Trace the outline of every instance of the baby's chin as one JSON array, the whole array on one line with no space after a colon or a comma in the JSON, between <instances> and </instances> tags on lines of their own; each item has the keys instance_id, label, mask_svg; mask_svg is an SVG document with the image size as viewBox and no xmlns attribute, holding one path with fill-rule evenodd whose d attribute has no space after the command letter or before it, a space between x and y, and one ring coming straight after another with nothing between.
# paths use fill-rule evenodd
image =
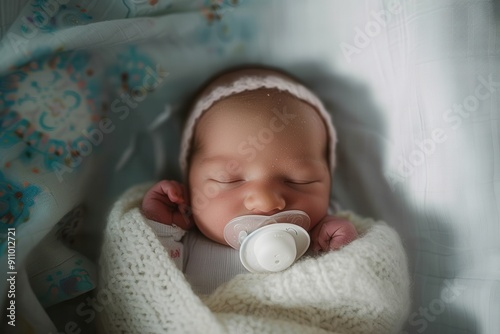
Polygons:
<instances>
[{"instance_id":1,"label":"baby's chin","mask_svg":"<svg viewBox=\"0 0 500 334\"><path fill-rule=\"evenodd\" d=\"M204 235L207 238L219 244L230 247L228 243L226 241L223 235L219 236L208 233L203 230L203 228L200 228L200 226L196 224L196 226L200 233Z\"/></svg>"}]
</instances>

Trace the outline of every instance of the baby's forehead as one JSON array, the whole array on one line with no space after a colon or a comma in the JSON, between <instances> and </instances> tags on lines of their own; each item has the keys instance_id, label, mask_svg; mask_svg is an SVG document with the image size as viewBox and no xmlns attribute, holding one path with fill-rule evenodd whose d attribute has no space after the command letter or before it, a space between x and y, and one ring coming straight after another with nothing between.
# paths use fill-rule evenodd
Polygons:
<instances>
[{"instance_id":1,"label":"baby's forehead","mask_svg":"<svg viewBox=\"0 0 500 334\"><path fill-rule=\"evenodd\" d=\"M274 132L272 136L280 135L300 134L306 132L317 132L321 137L321 142L327 141L327 130L323 120L316 109L308 103L286 92L275 89L262 88L231 95L214 103L200 118L195 129L195 138L199 139L203 137L218 137L223 132L233 132L241 130L246 130L257 135L268 130Z\"/></svg>"},{"instance_id":2,"label":"baby's forehead","mask_svg":"<svg viewBox=\"0 0 500 334\"><path fill-rule=\"evenodd\" d=\"M205 113L198 122L200 123L211 118L210 116L218 115L224 117L241 117L250 116L254 118L262 118L266 119L285 114L294 113L295 117L320 117L315 108L306 102L292 95L287 92L276 89L261 88L256 90L246 91L228 96L214 103Z\"/></svg>"},{"instance_id":3,"label":"baby's forehead","mask_svg":"<svg viewBox=\"0 0 500 334\"><path fill-rule=\"evenodd\" d=\"M252 103L257 104L277 104L287 102L302 101L295 96L294 96L287 92L279 90L275 88L261 88L259 89L246 91L231 95L224 98L214 103L212 107L218 104L231 103L235 104L239 103L246 104Z\"/></svg>"},{"instance_id":4,"label":"baby's forehead","mask_svg":"<svg viewBox=\"0 0 500 334\"><path fill-rule=\"evenodd\" d=\"M315 108L294 96L276 89L261 89L234 95L219 101L209 108L199 120L195 130L195 144L199 150L218 151L223 148L229 151L244 151L255 147L259 150L266 146L269 150L279 147L283 151L292 146L302 148L307 151L311 149L311 145L321 151L328 146L328 139L327 130L323 120Z\"/></svg>"},{"instance_id":5,"label":"baby's forehead","mask_svg":"<svg viewBox=\"0 0 500 334\"><path fill-rule=\"evenodd\" d=\"M263 142L274 142L276 138L284 138L288 142L290 136L293 142L303 146L307 143L312 143L317 147L326 148L326 157L332 171L335 165L335 155L336 133L331 121L330 115L316 95L294 78L279 71L257 68L230 71L222 74L210 81L197 96L186 122L182 137L180 163L183 171L187 171L188 163L191 158L209 146L206 140L214 145L221 145L226 142L239 142L240 137L248 136L250 143L259 149L263 146L259 143L254 144L256 135ZM241 151L246 148L238 146Z\"/></svg>"}]
</instances>

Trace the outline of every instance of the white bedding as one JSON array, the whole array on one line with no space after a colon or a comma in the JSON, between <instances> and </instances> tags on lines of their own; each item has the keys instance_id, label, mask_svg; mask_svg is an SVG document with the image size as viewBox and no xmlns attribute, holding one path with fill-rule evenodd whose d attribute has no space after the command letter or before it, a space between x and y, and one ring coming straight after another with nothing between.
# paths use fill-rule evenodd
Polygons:
<instances>
[{"instance_id":1,"label":"white bedding","mask_svg":"<svg viewBox=\"0 0 500 334\"><path fill-rule=\"evenodd\" d=\"M410 333L497 333L500 329L500 121L500 4L496 1L310 1L220 1L218 10L211 10L210 1L70 1L52 14L55 19L23 35L21 25L31 16L52 1L33 0L19 13L6 2L1 4L0 78L0 178L2 215L6 216L16 193L6 186L27 191L29 185L38 189L23 217L16 220L18 287L23 283L22 269L30 251L67 211L83 202L89 211L76 244L78 250L93 260L97 259L104 221L110 204L121 191L136 183L164 176L179 177L177 158L182 106L205 79L222 69L238 64L259 63L281 67L300 78L321 97L331 111L339 136L339 167L334 179L334 195L344 208L388 222L400 232L409 255L414 286L413 307L405 330ZM21 118L30 119L40 133L73 143L86 127L94 128L103 114L113 122L100 128L103 136L79 164L67 172L56 172L47 161L59 160L44 142L37 142L33 157L25 157L30 131L24 130L22 137L16 136L13 121L5 122L7 113L16 109ZM64 118L64 114L52 113L52 130L37 123L45 109L64 97L61 90L36 91L31 80L48 89L53 70L48 59L34 63L38 68L25 67L13 72L14 67L35 57L47 56L59 50L71 51L60 72L64 88L76 82L74 90L81 98L80 111L87 117ZM17 321L42 333L55 329L26 285L17 299ZM67 323L92 325L90 318L71 311L66 319L53 319L61 332ZM135 99L124 99L133 87L139 88ZM35 100L35 105L23 104L27 91ZM10 289L2 278L2 301ZM68 301L68 310L76 310L81 304ZM139 90L144 85L157 85L150 91ZM1 263L7 263L4 242ZM22 82L14 88L5 83ZM90 111L88 103L100 106Z\"/></svg>"}]
</instances>

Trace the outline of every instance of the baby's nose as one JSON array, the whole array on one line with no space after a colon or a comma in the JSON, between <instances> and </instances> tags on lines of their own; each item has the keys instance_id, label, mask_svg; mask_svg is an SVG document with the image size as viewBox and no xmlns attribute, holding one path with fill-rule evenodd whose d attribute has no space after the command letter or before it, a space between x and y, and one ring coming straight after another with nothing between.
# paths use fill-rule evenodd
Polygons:
<instances>
[{"instance_id":1,"label":"baby's nose","mask_svg":"<svg viewBox=\"0 0 500 334\"><path fill-rule=\"evenodd\" d=\"M247 210L254 212L257 214L273 214L278 212L284 209L286 205L285 199L284 199L279 192L273 190L271 186L267 185L262 185L260 186L256 186L251 190L250 190L245 199L244 204Z\"/></svg>"}]
</instances>

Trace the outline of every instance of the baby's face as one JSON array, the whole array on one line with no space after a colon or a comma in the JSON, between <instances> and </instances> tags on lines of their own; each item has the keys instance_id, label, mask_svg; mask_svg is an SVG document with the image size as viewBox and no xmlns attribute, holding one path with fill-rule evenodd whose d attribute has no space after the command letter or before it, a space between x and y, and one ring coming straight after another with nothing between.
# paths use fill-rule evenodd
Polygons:
<instances>
[{"instance_id":1,"label":"baby's face","mask_svg":"<svg viewBox=\"0 0 500 334\"><path fill-rule=\"evenodd\" d=\"M194 221L201 232L209 238L222 244L226 244L223 233L225 225L232 219L239 216L252 214L271 215L284 210L301 210L307 213L311 219L310 230L326 215L328 210L331 178L327 158L328 149L326 127L314 108L289 94L267 89L262 89L232 96L217 103L208 110L199 121L195 131L194 142L195 149L190 161L189 178L189 189Z\"/></svg>"}]
</instances>

